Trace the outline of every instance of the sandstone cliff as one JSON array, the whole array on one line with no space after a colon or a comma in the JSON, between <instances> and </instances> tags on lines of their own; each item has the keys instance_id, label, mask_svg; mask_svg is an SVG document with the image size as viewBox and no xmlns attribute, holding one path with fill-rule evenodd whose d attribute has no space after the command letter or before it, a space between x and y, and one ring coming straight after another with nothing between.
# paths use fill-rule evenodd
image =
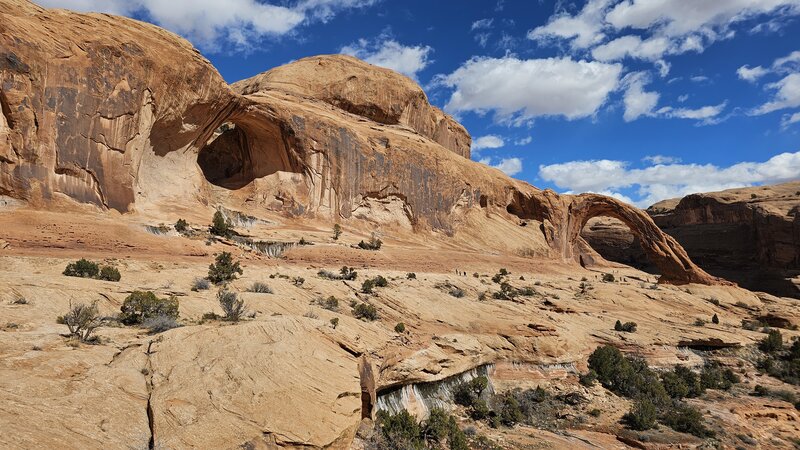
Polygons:
<instances>
[{"instance_id":1,"label":"sandstone cliff","mask_svg":"<svg viewBox=\"0 0 800 450\"><path fill-rule=\"evenodd\" d=\"M647 211L661 229L675 238L684 247L695 262L708 271L736 282L747 288L766 291L778 295L787 295L800 298L800 181L770 186L735 189L718 192L689 195L681 199L663 201L651 206Z\"/></svg>"},{"instance_id":2,"label":"sandstone cliff","mask_svg":"<svg viewBox=\"0 0 800 450\"><path fill-rule=\"evenodd\" d=\"M578 262L589 250L579 234L586 220L599 215L617 217L629 225L666 281L712 283L717 281L693 264L679 244L659 230L645 213L607 197L596 195L564 196L538 189L468 159L469 137L461 126L428 103L421 89L407 78L345 56L309 57L236 84L234 93L205 59L181 38L148 24L112 16L43 9L23 0L1 0L0 5L0 73L3 120L0 145L0 193L42 205L64 197L124 212L170 209L177 205L231 205L241 209L276 211L286 215L334 221L368 218L382 226L387 219L410 232L441 232L450 236L464 230L464 223L490 220L527 225L523 239L548 250L541 256ZM484 225L485 233L503 243L502 227ZM378 201L388 213L374 212Z\"/></svg>"}]
</instances>

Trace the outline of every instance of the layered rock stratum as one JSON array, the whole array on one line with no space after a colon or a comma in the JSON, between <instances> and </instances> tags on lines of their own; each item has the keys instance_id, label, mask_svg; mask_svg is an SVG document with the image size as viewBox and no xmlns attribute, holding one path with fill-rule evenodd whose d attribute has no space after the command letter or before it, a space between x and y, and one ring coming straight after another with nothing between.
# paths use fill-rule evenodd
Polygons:
<instances>
[{"instance_id":1,"label":"layered rock stratum","mask_svg":"<svg viewBox=\"0 0 800 450\"><path fill-rule=\"evenodd\" d=\"M748 397L756 381L778 390L794 388L759 374L752 352L763 333L740 328L741 321L770 317L791 338L800 319L788 299L746 291L709 275L644 212L603 195L563 195L541 190L468 159L470 138L462 126L429 103L420 87L403 76L339 54L305 58L230 86L188 42L155 26L120 17L47 9L23 0L0 0L0 273L0 447L87 449L173 448L328 449L364 448L372 421L381 408L405 408L423 416L454 383L484 373L498 392L541 384L556 393L578 393L586 399L565 417L570 426L553 431L523 426L493 430L452 405L462 427L474 426L504 448L695 446L709 443L682 433L631 435L619 422L631 403L599 387L580 386L576 373L586 371L586 357L597 345L612 344L662 369L680 362L696 369L712 358L736 369L746 381L738 388L691 400L704 411L722 446L744 443L731 429L766 448L785 448L800 432L798 415L786 400ZM609 267L580 235L586 224L597 217L612 217L630 229L661 277L622 266ZM113 321L127 295L137 289L179 299L179 327L158 334ZM251 314L239 323L213 320L221 310L214 290L192 289L215 255L225 250L242 263L245 274L225 287L243 297ZM106 321L93 344L74 342L56 318L80 302L96 302ZM62 276L65 265L81 256L118 267L123 278L118 282ZM224 212L239 234L233 238L213 237L206 231L214 211ZM330 280L320 270L335 272L344 264L358 270L358 280ZM374 305L378 319L360 321L348 304ZM357 244L374 233L384 241L380 251L359 250ZM385 275L388 285L365 294L362 280ZM615 320L638 322L637 333L614 332ZM190 232L181 235L170 225L185 218ZM268 284L273 294L251 292L255 282ZM512 298L498 294L511 287L526 293ZM334 222L344 229L340 239L330 237ZM721 323L694 326L716 314ZM330 295L339 299L338 307L324 306Z\"/></svg>"}]
</instances>

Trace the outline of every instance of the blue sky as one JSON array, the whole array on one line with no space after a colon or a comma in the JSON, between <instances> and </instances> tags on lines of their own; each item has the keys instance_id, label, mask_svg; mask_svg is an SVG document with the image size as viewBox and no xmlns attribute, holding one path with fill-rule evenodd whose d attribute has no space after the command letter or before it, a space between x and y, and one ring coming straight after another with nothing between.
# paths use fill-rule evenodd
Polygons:
<instances>
[{"instance_id":1,"label":"blue sky","mask_svg":"<svg viewBox=\"0 0 800 450\"><path fill-rule=\"evenodd\" d=\"M432 103L459 118L473 137L473 159L496 167L537 186L563 192L591 191L609 194L641 206L688 193L800 179L800 0L660 0L518 1L259 0L44 0L45 6L115 13L150 21L189 38L214 64L231 83L307 55L345 52L404 73L421 83Z\"/></svg>"}]
</instances>

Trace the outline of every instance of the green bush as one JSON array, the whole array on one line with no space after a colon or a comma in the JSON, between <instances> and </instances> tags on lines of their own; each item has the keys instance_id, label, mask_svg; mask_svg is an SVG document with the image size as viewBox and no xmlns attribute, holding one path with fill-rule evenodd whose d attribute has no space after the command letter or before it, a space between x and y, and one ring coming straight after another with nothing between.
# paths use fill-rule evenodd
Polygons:
<instances>
[{"instance_id":1,"label":"green bush","mask_svg":"<svg viewBox=\"0 0 800 450\"><path fill-rule=\"evenodd\" d=\"M584 386L589 387L593 386L597 380L597 373L593 370L590 369L586 374L579 374L579 383Z\"/></svg>"},{"instance_id":2,"label":"green bush","mask_svg":"<svg viewBox=\"0 0 800 450\"><path fill-rule=\"evenodd\" d=\"M75 277L92 278L96 278L99 273L99 267L97 263L83 259L68 264L63 272L63 275Z\"/></svg>"},{"instance_id":3,"label":"green bush","mask_svg":"<svg viewBox=\"0 0 800 450\"><path fill-rule=\"evenodd\" d=\"M74 306L70 303L70 308L66 315L57 318L57 322L67 326L71 335L83 342L90 342L94 340L92 336L95 329L99 327L102 323L98 313L97 302L89 304L78 304Z\"/></svg>"},{"instance_id":4,"label":"green bush","mask_svg":"<svg viewBox=\"0 0 800 450\"><path fill-rule=\"evenodd\" d=\"M712 316L711 322L714 324L719 324L720 322L720 321L716 313Z\"/></svg>"},{"instance_id":5,"label":"green bush","mask_svg":"<svg viewBox=\"0 0 800 450\"><path fill-rule=\"evenodd\" d=\"M378 413L377 420L383 437L389 449L396 449L421 450L426 447L420 436L422 430L414 417L405 410L395 414L391 414L381 411Z\"/></svg>"},{"instance_id":6,"label":"green bush","mask_svg":"<svg viewBox=\"0 0 800 450\"><path fill-rule=\"evenodd\" d=\"M209 229L209 233L222 237L230 237L232 234L232 228L229 221L227 221L221 211L218 210L214 213L212 221L212 225Z\"/></svg>"},{"instance_id":7,"label":"green bush","mask_svg":"<svg viewBox=\"0 0 800 450\"><path fill-rule=\"evenodd\" d=\"M680 399L689 396L689 387L686 383L686 380L674 371L662 373L661 377L662 383L667 393L671 398Z\"/></svg>"},{"instance_id":8,"label":"green bush","mask_svg":"<svg viewBox=\"0 0 800 450\"><path fill-rule=\"evenodd\" d=\"M626 332L632 333L636 331L638 325L634 322L627 322L623 324L618 320L617 320L614 327L615 331Z\"/></svg>"},{"instance_id":9,"label":"green bush","mask_svg":"<svg viewBox=\"0 0 800 450\"><path fill-rule=\"evenodd\" d=\"M731 388L733 384L741 382L740 377L729 368L723 368L718 362L712 362L705 365L700 376L700 383L704 389L714 389L727 390Z\"/></svg>"},{"instance_id":10,"label":"green bush","mask_svg":"<svg viewBox=\"0 0 800 450\"><path fill-rule=\"evenodd\" d=\"M404 324L405 323L400 322L399 324L398 322L394 328L394 329L396 333L400 333L401 334L405 332L406 328Z\"/></svg>"},{"instance_id":11,"label":"green bush","mask_svg":"<svg viewBox=\"0 0 800 450\"><path fill-rule=\"evenodd\" d=\"M415 273L411 272L408 272L410 273L407 273L406 278L410 280L412 279L416 279L417 277Z\"/></svg>"},{"instance_id":12,"label":"green bush","mask_svg":"<svg viewBox=\"0 0 800 450\"><path fill-rule=\"evenodd\" d=\"M376 307L373 305L361 302L352 307L354 317L362 320L371 321L377 320L379 318Z\"/></svg>"},{"instance_id":13,"label":"green bush","mask_svg":"<svg viewBox=\"0 0 800 450\"><path fill-rule=\"evenodd\" d=\"M188 222L180 217L174 226L174 227L177 232L181 233L185 232L188 228Z\"/></svg>"},{"instance_id":14,"label":"green bush","mask_svg":"<svg viewBox=\"0 0 800 450\"><path fill-rule=\"evenodd\" d=\"M656 407L649 399L643 398L643 399L636 400L632 408L623 418L632 429L641 431L650 429L655 427L657 416Z\"/></svg>"},{"instance_id":15,"label":"green bush","mask_svg":"<svg viewBox=\"0 0 800 450\"><path fill-rule=\"evenodd\" d=\"M215 284L219 284L237 279L237 274L241 275L243 272L238 261L234 263L231 253L227 252L222 252L215 256L215 262L209 266L208 276L208 280Z\"/></svg>"},{"instance_id":16,"label":"green bush","mask_svg":"<svg viewBox=\"0 0 800 450\"><path fill-rule=\"evenodd\" d=\"M340 225L339 224L335 224L333 227L333 235L332 237L334 241L338 240L342 233L342 229Z\"/></svg>"},{"instance_id":17,"label":"green bush","mask_svg":"<svg viewBox=\"0 0 800 450\"><path fill-rule=\"evenodd\" d=\"M369 241L365 242L364 240L359 241L358 247L365 250L371 250L376 251L380 249L382 245L382 240L378 239L375 233L373 233Z\"/></svg>"},{"instance_id":18,"label":"green bush","mask_svg":"<svg viewBox=\"0 0 800 450\"><path fill-rule=\"evenodd\" d=\"M613 282L615 281L615 277L613 274L609 273L604 273L602 277L602 281L607 282Z\"/></svg>"},{"instance_id":19,"label":"green bush","mask_svg":"<svg viewBox=\"0 0 800 450\"><path fill-rule=\"evenodd\" d=\"M519 403L512 392L506 392L500 396L498 410L498 417L501 424L510 427L518 423L523 421L524 417L521 410Z\"/></svg>"},{"instance_id":20,"label":"green bush","mask_svg":"<svg viewBox=\"0 0 800 450\"><path fill-rule=\"evenodd\" d=\"M380 275L366 280L362 283L362 287L361 291L366 294L370 294L374 292L374 288L379 287L387 287L388 283L387 279Z\"/></svg>"},{"instance_id":21,"label":"green bush","mask_svg":"<svg viewBox=\"0 0 800 450\"><path fill-rule=\"evenodd\" d=\"M248 292L255 293L261 293L272 294L273 290L265 283L261 282L254 282L247 290Z\"/></svg>"},{"instance_id":22,"label":"green bush","mask_svg":"<svg viewBox=\"0 0 800 450\"><path fill-rule=\"evenodd\" d=\"M100 271L98 278L101 280L116 282L120 281L121 275L118 269L112 266L103 266Z\"/></svg>"},{"instance_id":23,"label":"green bush","mask_svg":"<svg viewBox=\"0 0 800 450\"><path fill-rule=\"evenodd\" d=\"M175 295L165 299L159 299L152 291L134 291L125 299L121 308L121 312L119 319L124 325L140 325L148 319L162 316L169 317L176 319L179 313L179 303Z\"/></svg>"},{"instance_id":24,"label":"green bush","mask_svg":"<svg viewBox=\"0 0 800 450\"><path fill-rule=\"evenodd\" d=\"M763 352L768 353L773 353L782 350L783 346L783 338L781 332L773 329L769 331L767 336L760 342L759 347Z\"/></svg>"},{"instance_id":25,"label":"green bush","mask_svg":"<svg viewBox=\"0 0 800 450\"><path fill-rule=\"evenodd\" d=\"M346 266L343 266L340 270L341 279L346 280L355 280L357 276L357 273L354 268L350 268Z\"/></svg>"},{"instance_id":26,"label":"green bush","mask_svg":"<svg viewBox=\"0 0 800 450\"><path fill-rule=\"evenodd\" d=\"M334 296L330 296L326 299L318 298L316 303L324 309L331 311L337 311L339 307L339 300Z\"/></svg>"},{"instance_id":27,"label":"green bush","mask_svg":"<svg viewBox=\"0 0 800 450\"><path fill-rule=\"evenodd\" d=\"M713 433L704 426L703 422L703 418L699 410L689 405L683 404L679 404L669 409L662 419L663 423L676 431L691 434L701 438L712 437Z\"/></svg>"},{"instance_id":28,"label":"green bush","mask_svg":"<svg viewBox=\"0 0 800 450\"><path fill-rule=\"evenodd\" d=\"M218 301L224 313L224 319L229 321L238 322L246 313L246 307L244 302L235 292L227 291L226 289L222 289L218 292L217 297Z\"/></svg>"}]
</instances>

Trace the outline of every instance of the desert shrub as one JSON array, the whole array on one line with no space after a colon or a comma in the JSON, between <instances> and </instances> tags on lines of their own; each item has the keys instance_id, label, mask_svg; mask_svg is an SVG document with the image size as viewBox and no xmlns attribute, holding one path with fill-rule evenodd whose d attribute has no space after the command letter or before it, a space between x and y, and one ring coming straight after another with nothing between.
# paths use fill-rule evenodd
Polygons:
<instances>
[{"instance_id":1,"label":"desert shrub","mask_svg":"<svg viewBox=\"0 0 800 450\"><path fill-rule=\"evenodd\" d=\"M333 235L332 237L334 241L338 240L342 233L342 229L340 225L339 224L335 224L333 227Z\"/></svg>"},{"instance_id":2,"label":"desert shrub","mask_svg":"<svg viewBox=\"0 0 800 450\"><path fill-rule=\"evenodd\" d=\"M365 250L371 250L375 251L380 249L382 245L382 241L378 238L374 232L369 241L365 242L364 240L359 241L358 247Z\"/></svg>"},{"instance_id":3,"label":"desert shrub","mask_svg":"<svg viewBox=\"0 0 800 450\"><path fill-rule=\"evenodd\" d=\"M241 275L243 272L238 261L234 262L231 253L227 252L221 252L215 256L215 262L209 266L208 276L208 280L215 284L223 283L237 279L237 274Z\"/></svg>"},{"instance_id":4,"label":"desert shrub","mask_svg":"<svg viewBox=\"0 0 800 450\"><path fill-rule=\"evenodd\" d=\"M339 323L339 318L335 317L330 319L330 323L333 329L336 329Z\"/></svg>"},{"instance_id":5,"label":"desert shrub","mask_svg":"<svg viewBox=\"0 0 800 450\"><path fill-rule=\"evenodd\" d=\"M421 450L425 448L424 442L421 438L421 429L415 418L405 410L403 410L395 414L390 414L384 411L378 413L377 420L382 436L385 440L386 448L393 450Z\"/></svg>"},{"instance_id":6,"label":"desert shrub","mask_svg":"<svg viewBox=\"0 0 800 450\"><path fill-rule=\"evenodd\" d=\"M342 279L345 280L355 280L357 276L357 273L354 268L350 268L346 266L343 266L340 270L340 274Z\"/></svg>"},{"instance_id":7,"label":"desert shrub","mask_svg":"<svg viewBox=\"0 0 800 450\"><path fill-rule=\"evenodd\" d=\"M778 339L778 334L773 334L773 332L780 333L774 330L769 333L772 337L772 342L767 344L762 343L762 347L771 349L780 348L783 350L772 350L758 365L761 370L789 384L800 385L800 340L795 340L792 345L788 349L783 345L782 336ZM766 343L770 341L770 335L765 339Z\"/></svg>"},{"instance_id":8,"label":"desert shrub","mask_svg":"<svg viewBox=\"0 0 800 450\"><path fill-rule=\"evenodd\" d=\"M371 321L377 320L379 318L376 307L373 305L361 302L352 307L354 317L362 320Z\"/></svg>"},{"instance_id":9,"label":"desert shrub","mask_svg":"<svg viewBox=\"0 0 800 450\"><path fill-rule=\"evenodd\" d=\"M305 280L303 277L296 277L292 278L292 283L296 286L301 286L304 284Z\"/></svg>"},{"instance_id":10,"label":"desert shrub","mask_svg":"<svg viewBox=\"0 0 800 450\"><path fill-rule=\"evenodd\" d=\"M229 321L238 322L246 313L246 306L243 300L234 292L229 291L225 289L222 289L218 292L217 297L218 301L224 313L224 319Z\"/></svg>"},{"instance_id":11,"label":"desert shrub","mask_svg":"<svg viewBox=\"0 0 800 450\"><path fill-rule=\"evenodd\" d=\"M502 276L506 276L510 275L510 273L507 269L503 268L501 268L498 272L498 274Z\"/></svg>"},{"instance_id":12,"label":"desert shrub","mask_svg":"<svg viewBox=\"0 0 800 450\"><path fill-rule=\"evenodd\" d=\"M706 325L706 321L700 318L697 318L694 323L695 327L696 326L702 327Z\"/></svg>"},{"instance_id":13,"label":"desert shrub","mask_svg":"<svg viewBox=\"0 0 800 450\"><path fill-rule=\"evenodd\" d=\"M315 319L319 319L319 316L312 310L310 310L303 315L303 316L309 318Z\"/></svg>"},{"instance_id":14,"label":"desert shrub","mask_svg":"<svg viewBox=\"0 0 800 450\"><path fill-rule=\"evenodd\" d=\"M70 309L65 315L58 318L57 322L67 326L71 335L83 342L89 342L93 340L92 334L102 323L99 314L96 302L88 304L81 303L73 306L70 301Z\"/></svg>"},{"instance_id":15,"label":"desert shrub","mask_svg":"<svg viewBox=\"0 0 800 450\"><path fill-rule=\"evenodd\" d=\"M455 387L453 391L454 401L455 403L469 408L474 406L475 402L479 399L484 390L488 387L488 378L484 376L478 376L467 382L462 383Z\"/></svg>"},{"instance_id":16,"label":"desert shrub","mask_svg":"<svg viewBox=\"0 0 800 450\"><path fill-rule=\"evenodd\" d=\"M613 274L609 273L604 273L602 277L602 281L607 282L613 282L615 281L615 277Z\"/></svg>"},{"instance_id":17,"label":"desert shrub","mask_svg":"<svg viewBox=\"0 0 800 450\"><path fill-rule=\"evenodd\" d=\"M761 341L759 345L759 349L766 353L773 353L782 350L783 346L783 338L781 332L778 330L770 330L767 336Z\"/></svg>"},{"instance_id":18,"label":"desert shrub","mask_svg":"<svg viewBox=\"0 0 800 450\"><path fill-rule=\"evenodd\" d=\"M174 227L177 232L181 233L185 232L188 228L188 222L181 218L175 223Z\"/></svg>"},{"instance_id":19,"label":"desert shrub","mask_svg":"<svg viewBox=\"0 0 800 450\"><path fill-rule=\"evenodd\" d=\"M614 328L616 331L633 333L634 332L635 332L637 328L637 324L634 322L627 322L623 324L618 319L615 324Z\"/></svg>"},{"instance_id":20,"label":"desert shrub","mask_svg":"<svg viewBox=\"0 0 800 450\"><path fill-rule=\"evenodd\" d=\"M518 423L523 421L524 417L521 410L519 403L511 391L500 395L498 407L497 418L500 424L510 427Z\"/></svg>"},{"instance_id":21,"label":"desert shrub","mask_svg":"<svg viewBox=\"0 0 800 450\"><path fill-rule=\"evenodd\" d=\"M208 279L204 278L199 278L198 276L193 282L191 290L194 291L206 290L210 289L210 283Z\"/></svg>"},{"instance_id":22,"label":"desert shrub","mask_svg":"<svg viewBox=\"0 0 800 450\"><path fill-rule=\"evenodd\" d=\"M332 311L337 311L339 307L339 300L334 296L330 296L326 298L317 298L315 302L324 309Z\"/></svg>"},{"instance_id":23,"label":"desert shrub","mask_svg":"<svg viewBox=\"0 0 800 450\"><path fill-rule=\"evenodd\" d=\"M163 315L157 316L146 319L143 323L143 327L148 329L152 333L160 333L180 326L174 317Z\"/></svg>"},{"instance_id":24,"label":"desert shrub","mask_svg":"<svg viewBox=\"0 0 800 450\"><path fill-rule=\"evenodd\" d=\"M81 259L68 264L63 272L63 275L75 277L92 278L96 278L99 274L100 269L97 263L85 259Z\"/></svg>"},{"instance_id":25,"label":"desert shrub","mask_svg":"<svg viewBox=\"0 0 800 450\"><path fill-rule=\"evenodd\" d=\"M714 324L719 324L720 322L720 321L717 314L715 313L712 317L711 322Z\"/></svg>"},{"instance_id":26,"label":"desert shrub","mask_svg":"<svg viewBox=\"0 0 800 450\"><path fill-rule=\"evenodd\" d=\"M723 368L718 362L712 362L705 365L700 375L700 380L701 386L705 389L716 389L727 390L731 388L733 384L741 382L740 377L729 368Z\"/></svg>"},{"instance_id":27,"label":"desert shrub","mask_svg":"<svg viewBox=\"0 0 800 450\"><path fill-rule=\"evenodd\" d=\"M388 283L387 279L380 275L366 280L362 283L362 287L361 291L366 294L370 294L374 292L374 288L379 287L387 287Z\"/></svg>"},{"instance_id":28,"label":"desert shrub","mask_svg":"<svg viewBox=\"0 0 800 450\"><path fill-rule=\"evenodd\" d=\"M176 297L172 296L166 299L158 298L152 291L134 291L124 300L119 318L120 322L126 325L138 325L143 324L146 320L160 316L177 318L179 313L179 303Z\"/></svg>"},{"instance_id":29,"label":"desert shrub","mask_svg":"<svg viewBox=\"0 0 800 450\"><path fill-rule=\"evenodd\" d=\"M121 280L121 275L118 269L112 266L103 266L100 270L98 277L98 279L108 281L117 282Z\"/></svg>"},{"instance_id":30,"label":"desert shrub","mask_svg":"<svg viewBox=\"0 0 800 450\"><path fill-rule=\"evenodd\" d=\"M411 272L409 273L407 273L406 278L410 280L412 279L416 279L417 278L415 273Z\"/></svg>"},{"instance_id":31,"label":"desert shrub","mask_svg":"<svg viewBox=\"0 0 800 450\"><path fill-rule=\"evenodd\" d=\"M703 418L699 410L687 404L679 404L669 409L661 419L664 424L679 432L688 433L703 438L713 436L713 433L704 426L703 422Z\"/></svg>"},{"instance_id":32,"label":"desert shrub","mask_svg":"<svg viewBox=\"0 0 800 450\"><path fill-rule=\"evenodd\" d=\"M689 396L689 387L686 383L686 380L674 371L666 372L661 375L661 380L667 393L671 398L680 399Z\"/></svg>"},{"instance_id":33,"label":"desert shrub","mask_svg":"<svg viewBox=\"0 0 800 450\"><path fill-rule=\"evenodd\" d=\"M224 216L221 211L217 210L214 214L212 220L212 225L209 229L209 233L222 237L227 237L231 236L232 232L232 228L230 223Z\"/></svg>"},{"instance_id":34,"label":"desert shrub","mask_svg":"<svg viewBox=\"0 0 800 450\"><path fill-rule=\"evenodd\" d=\"M656 406L648 399L644 398L636 401L631 409L623 418L629 426L632 429L641 431L653 428L656 424L657 417Z\"/></svg>"},{"instance_id":35,"label":"desert shrub","mask_svg":"<svg viewBox=\"0 0 800 450\"><path fill-rule=\"evenodd\" d=\"M405 323L400 322L396 324L394 328L394 331L401 334L405 332L406 328L404 324Z\"/></svg>"},{"instance_id":36,"label":"desert shrub","mask_svg":"<svg viewBox=\"0 0 800 450\"><path fill-rule=\"evenodd\" d=\"M265 283L261 282L254 282L247 290L248 292L255 293L261 293L272 294L273 290Z\"/></svg>"},{"instance_id":37,"label":"desert shrub","mask_svg":"<svg viewBox=\"0 0 800 450\"><path fill-rule=\"evenodd\" d=\"M586 374L579 374L579 383L584 386L589 387L593 386L597 380L597 373L593 370L590 369Z\"/></svg>"}]
</instances>

